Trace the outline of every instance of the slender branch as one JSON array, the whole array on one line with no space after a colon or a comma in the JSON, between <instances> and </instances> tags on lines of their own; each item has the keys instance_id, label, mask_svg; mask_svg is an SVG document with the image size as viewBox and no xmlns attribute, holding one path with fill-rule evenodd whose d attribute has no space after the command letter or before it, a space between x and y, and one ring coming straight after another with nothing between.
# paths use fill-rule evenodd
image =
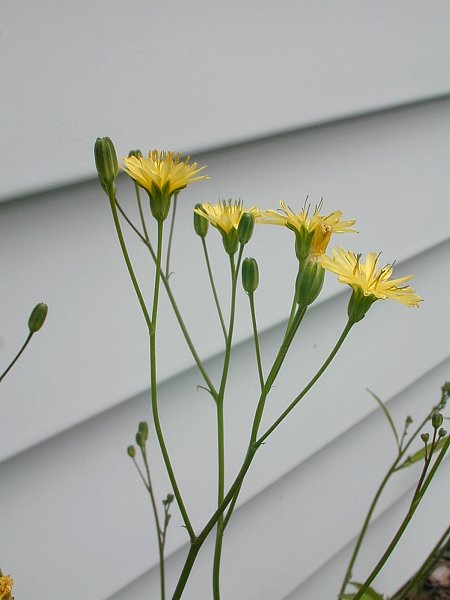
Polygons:
<instances>
[{"instance_id":1,"label":"slender branch","mask_svg":"<svg viewBox=\"0 0 450 600\"><path fill-rule=\"evenodd\" d=\"M173 207L171 221L169 235L167 251L166 258L166 262L165 275L168 280L170 276L170 272L169 270L170 266L170 262L171 252L173 240L174 229L176 213L178 193L174 193Z\"/></svg>"},{"instance_id":2,"label":"slender branch","mask_svg":"<svg viewBox=\"0 0 450 600\"><path fill-rule=\"evenodd\" d=\"M280 416L257 441L257 444L262 444L267 437L272 433L314 385L332 361L340 348L351 329L354 324L353 320L349 320L335 346L322 366L315 375L305 387L291 403L288 407Z\"/></svg>"},{"instance_id":3,"label":"slender branch","mask_svg":"<svg viewBox=\"0 0 450 600\"><path fill-rule=\"evenodd\" d=\"M219 300L214 280L211 266L207 249L206 241L204 237L202 237L201 240L207 268L210 283L213 295L221 326L225 340L226 340L227 336L227 332Z\"/></svg>"},{"instance_id":4,"label":"slender branch","mask_svg":"<svg viewBox=\"0 0 450 600\"><path fill-rule=\"evenodd\" d=\"M34 332L29 332L29 333L22 346L12 361L0 377L0 382L5 378L8 373L13 367L20 357L26 348L30 341L32 337Z\"/></svg>"},{"instance_id":5,"label":"slender branch","mask_svg":"<svg viewBox=\"0 0 450 600\"><path fill-rule=\"evenodd\" d=\"M425 494L426 490L428 489L429 485L445 455L450 443L450 436L447 436L446 444L442 448L419 492L416 499L411 505L405 517L388 547L364 583L353 598L353 600L360 600L382 568L390 556L407 527Z\"/></svg>"},{"instance_id":6,"label":"slender branch","mask_svg":"<svg viewBox=\"0 0 450 600\"><path fill-rule=\"evenodd\" d=\"M254 300L254 292L248 294L249 299L252 322L253 333L258 372L260 383L261 393L264 387L264 379L262 367L261 356L260 351L258 331L257 327L256 316Z\"/></svg>"},{"instance_id":7,"label":"slender branch","mask_svg":"<svg viewBox=\"0 0 450 600\"><path fill-rule=\"evenodd\" d=\"M114 222L121 249L129 274L131 280L147 325L148 330L151 332L153 329L153 325L142 294L133 269L128 253L119 220L116 203L115 190L114 186L110 186L107 190Z\"/></svg>"},{"instance_id":8,"label":"slender branch","mask_svg":"<svg viewBox=\"0 0 450 600\"><path fill-rule=\"evenodd\" d=\"M160 275L173 310L188 347L203 378L213 397L216 399L217 392L197 352L187 329L173 294L171 290L169 282L162 271ZM157 259L156 254L149 240L145 238L142 234L134 225L120 206L116 199L116 204L122 215L129 225L138 236L141 241L146 245L155 264Z\"/></svg>"},{"instance_id":9,"label":"slender branch","mask_svg":"<svg viewBox=\"0 0 450 600\"><path fill-rule=\"evenodd\" d=\"M160 422L159 416L157 395L156 356L156 325L161 274L162 243L163 235L163 223L158 221L158 240L156 262L156 268L154 292L152 315L153 328L150 332L150 361L151 383L151 399L153 416L156 433L166 468L180 512L191 539L195 540L195 534L182 499L174 473L166 446Z\"/></svg>"}]
</instances>

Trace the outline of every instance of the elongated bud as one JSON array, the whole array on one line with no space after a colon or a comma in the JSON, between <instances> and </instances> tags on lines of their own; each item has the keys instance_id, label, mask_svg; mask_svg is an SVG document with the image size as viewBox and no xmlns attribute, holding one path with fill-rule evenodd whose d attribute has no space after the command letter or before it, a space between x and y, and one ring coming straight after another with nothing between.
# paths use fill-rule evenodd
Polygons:
<instances>
[{"instance_id":1,"label":"elongated bud","mask_svg":"<svg viewBox=\"0 0 450 600\"><path fill-rule=\"evenodd\" d=\"M244 289L246 293L250 294L254 293L257 288L259 284L259 271L257 261L253 258L245 258L242 264L242 284Z\"/></svg>"},{"instance_id":2,"label":"elongated bud","mask_svg":"<svg viewBox=\"0 0 450 600\"><path fill-rule=\"evenodd\" d=\"M48 306L44 303L38 303L34 308L31 313L28 321L28 325L30 333L34 333L40 330L44 323L46 319L48 311Z\"/></svg>"},{"instance_id":3,"label":"elongated bud","mask_svg":"<svg viewBox=\"0 0 450 600\"><path fill-rule=\"evenodd\" d=\"M314 260L306 260L303 263L297 276L295 289L296 295L296 300L299 306L306 307L313 303L320 293L324 280L324 270L318 261Z\"/></svg>"},{"instance_id":4,"label":"elongated bud","mask_svg":"<svg viewBox=\"0 0 450 600\"><path fill-rule=\"evenodd\" d=\"M140 448L144 448L145 446L145 439L143 435L139 430L136 434L135 441L136 439L136 443Z\"/></svg>"},{"instance_id":5,"label":"elongated bud","mask_svg":"<svg viewBox=\"0 0 450 600\"><path fill-rule=\"evenodd\" d=\"M145 441L148 439L148 423L144 421L142 421L139 423L138 430L142 435Z\"/></svg>"},{"instance_id":6,"label":"elongated bud","mask_svg":"<svg viewBox=\"0 0 450 600\"><path fill-rule=\"evenodd\" d=\"M102 138L97 138L94 147L94 154L96 166L100 182L104 190L108 193L108 190L114 183L118 173L118 162L116 152L113 143L109 137L104 137Z\"/></svg>"},{"instance_id":7,"label":"elongated bud","mask_svg":"<svg viewBox=\"0 0 450 600\"><path fill-rule=\"evenodd\" d=\"M137 158L141 158L142 157L142 153L141 150L137 149L135 150L130 150L128 156L129 157L133 156Z\"/></svg>"},{"instance_id":8,"label":"elongated bud","mask_svg":"<svg viewBox=\"0 0 450 600\"><path fill-rule=\"evenodd\" d=\"M129 445L131 446L128 446L127 451L128 456L132 457L130 458L135 458L136 454L136 449L133 445Z\"/></svg>"},{"instance_id":9,"label":"elongated bud","mask_svg":"<svg viewBox=\"0 0 450 600\"><path fill-rule=\"evenodd\" d=\"M432 416L432 425L434 429L436 429L440 428L443 422L443 416L442 414L438 412L434 412Z\"/></svg>"},{"instance_id":10,"label":"elongated bud","mask_svg":"<svg viewBox=\"0 0 450 600\"><path fill-rule=\"evenodd\" d=\"M423 442L426 443L429 441L429 434L427 433L422 433L421 436L420 436Z\"/></svg>"},{"instance_id":11,"label":"elongated bud","mask_svg":"<svg viewBox=\"0 0 450 600\"><path fill-rule=\"evenodd\" d=\"M244 245L248 243L252 236L254 228L255 220L254 216L250 213L244 213L241 217L238 226L238 237L239 243Z\"/></svg>"},{"instance_id":12,"label":"elongated bud","mask_svg":"<svg viewBox=\"0 0 450 600\"><path fill-rule=\"evenodd\" d=\"M207 218L200 215L198 212L194 211L193 215L193 219L194 229L197 235L203 238L207 235L209 224L209 222ZM202 205L200 204L196 204L194 209L200 209Z\"/></svg>"}]
</instances>

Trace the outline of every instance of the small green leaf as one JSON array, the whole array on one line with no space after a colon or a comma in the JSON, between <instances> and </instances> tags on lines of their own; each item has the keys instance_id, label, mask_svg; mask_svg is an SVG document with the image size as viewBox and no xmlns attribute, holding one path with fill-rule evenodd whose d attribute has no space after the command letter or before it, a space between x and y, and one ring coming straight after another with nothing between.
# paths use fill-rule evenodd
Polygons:
<instances>
[{"instance_id":1,"label":"small green leaf","mask_svg":"<svg viewBox=\"0 0 450 600\"><path fill-rule=\"evenodd\" d=\"M408 456L406 460L394 470L397 471L403 468L408 467L413 464L422 460L424 460L425 456L425 447L424 447L412 455ZM441 449L445 443L448 436L439 440L434 449L433 453L434 453Z\"/></svg>"},{"instance_id":2,"label":"small green leaf","mask_svg":"<svg viewBox=\"0 0 450 600\"><path fill-rule=\"evenodd\" d=\"M384 597L378 593L370 586L362 595L360 600L384 600ZM347 594L340 596L341 600L352 600L356 597L356 593L352 594ZM356 582L349 582L360 591L364 584Z\"/></svg>"},{"instance_id":3,"label":"small green leaf","mask_svg":"<svg viewBox=\"0 0 450 600\"><path fill-rule=\"evenodd\" d=\"M373 392L369 388L367 390L378 404L385 416L392 430L397 445L400 449L400 443L398 433L392 418L386 406L380 398Z\"/></svg>"}]
</instances>

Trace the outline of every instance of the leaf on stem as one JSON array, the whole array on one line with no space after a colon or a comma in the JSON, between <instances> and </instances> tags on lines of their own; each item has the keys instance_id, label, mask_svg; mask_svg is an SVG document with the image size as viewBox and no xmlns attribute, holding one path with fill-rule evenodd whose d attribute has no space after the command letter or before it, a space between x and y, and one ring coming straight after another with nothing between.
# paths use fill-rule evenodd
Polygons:
<instances>
[{"instance_id":1,"label":"leaf on stem","mask_svg":"<svg viewBox=\"0 0 450 600\"><path fill-rule=\"evenodd\" d=\"M360 600L384 600L384 597L378 593L371 587L369 587L362 596ZM356 593L352 594L345 594L340 597L340 600L351 600L356 597ZM359 590L363 587L363 583L353 582L349 582Z\"/></svg>"},{"instance_id":2,"label":"leaf on stem","mask_svg":"<svg viewBox=\"0 0 450 600\"><path fill-rule=\"evenodd\" d=\"M396 442L398 448L400 448L400 442L397 430L394 423L392 418L386 406L380 398L373 392L369 389L366 389L369 393L374 399L378 404L383 412L393 432Z\"/></svg>"},{"instance_id":3,"label":"leaf on stem","mask_svg":"<svg viewBox=\"0 0 450 600\"><path fill-rule=\"evenodd\" d=\"M412 455L408 456L406 460L395 469L395 472L403 468L408 467L413 464L417 462L421 461L425 459L425 454L426 450L424 446L423 448L418 451ZM448 436L440 439L433 449L433 454L442 448L446 442Z\"/></svg>"}]
</instances>

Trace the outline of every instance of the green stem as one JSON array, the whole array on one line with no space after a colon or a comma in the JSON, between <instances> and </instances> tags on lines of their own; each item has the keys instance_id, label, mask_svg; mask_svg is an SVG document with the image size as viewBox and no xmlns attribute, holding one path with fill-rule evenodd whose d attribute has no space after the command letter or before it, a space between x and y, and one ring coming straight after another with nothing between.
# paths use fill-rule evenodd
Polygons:
<instances>
[{"instance_id":1,"label":"green stem","mask_svg":"<svg viewBox=\"0 0 450 600\"><path fill-rule=\"evenodd\" d=\"M217 506L220 506L224 498L225 486L225 454L224 431L224 398L230 363L233 334L235 318L236 300L237 282L239 270L243 249L243 245L241 245L238 257L237 265L235 265L234 256L230 256L231 286L230 317L228 331L226 337L226 342L224 362L221 381L216 405L217 409L218 453L218 487ZM223 539L223 531L222 527L223 519L223 513L217 521L217 526L215 547L213 565L213 596L214 600L220 600L220 567Z\"/></svg>"},{"instance_id":2,"label":"green stem","mask_svg":"<svg viewBox=\"0 0 450 600\"><path fill-rule=\"evenodd\" d=\"M141 198L140 193L140 189L137 183L135 181L134 183L135 189L138 206L140 218L142 226L144 233L144 237L147 242L149 242L149 237L146 225L146 223L142 206Z\"/></svg>"},{"instance_id":3,"label":"green stem","mask_svg":"<svg viewBox=\"0 0 450 600\"><path fill-rule=\"evenodd\" d=\"M407 583L402 589L391 598L391 600L406 600L409 598L409 594L423 584L423 582L433 567L445 551L446 550L450 540L450 526L447 528L422 565L415 575Z\"/></svg>"},{"instance_id":4,"label":"green stem","mask_svg":"<svg viewBox=\"0 0 450 600\"><path fill-rule=\"evenodd\" d=\"M189 349L200 372L214 399L217 397L217 392L207 373L191 339L184 322L170 287L169 282L162 271L160 275L165 288L174 313ZM118 209L126 221L132 229L138 236L141 241L145 244L149 251L155 264L157 259L156 254L148 238L144 237L138 229L134 225L116 200L116 204Z\"/></svg>"},{"instance_id":5,"label":"green stem","mask_svg":"<svg viewBox=\"0 0 450 600\"><path fill-rule=\"evenodd\" d=\"M176 215L177 201L178 193L175 193L173 203L173 207L169 235L167 251L166 260L166 264L165 275L168 280L170 276L169 268L170 264L171 250L172 246L174 230L175 220Z\"/></svg>"},{"instance_id":6,"label":"green stem","mask_svg":"<svg viewBox=\"0 0 450 600\"><path fill-rule=\"evenodd\" d=\"M150 471L145 448L141 448L142 456L146 470L148 486L146 486L150 497L157 533L158 542L159 560L160 580L161 600L165 600L165 573L164 550L163 532L160 523L156 502L154 495L151 478Z\"/></svg>"},{"instance_id":7,"label":"green stem","mask_svg":"<svg viewBox=\"0 0 450 600\"><path fill-rule=\"evenodd\" d=\"M201 240L207 268L210 283L213 295L221 326L223 334L225 339L227 338L227 333L222 311L221 308L216 288L214 280L211 266L207 249L206 241L204 237L202 237Z\"/></svg>"},{"instance_id":8,"label":"green stem","mask_svg":"<svg viewBox=\"0 0 450 600\"><path fill-rule=\"evenodd\" d=\"M30 332L27 337L25 341L19 351L16 355L13 360L2 374L0 377L0 382L5 378L8 373L13 367L24 351L29 343L34 333Z\"/></svg>"},{"instance_id":9,"label":"green stem","mask_svg":"<svg viewBox=\"0 0 450 600\"><path fill-rule=\"evenodd\" d=\"M382 568L390 556L407 527L425 494L425 493L431 482L431 481L444 457L450 443L450 436L448 436L446 443L442 448L429 474L418 493L414 501L411 505L404 519L388 547L377 564L374 568L369 576L353 598L353 600L360 600Z\"/></svg>"},{"instance_id":10,"label":"green stem","mask_svg":"<svg viewBox=\"0 0 450 600\"><path fill-rule=\"evenodd\" d=\"M264 385L264 378L263 374L261 357L260 352L258 331L257 327L255 307L254 300L254 292L248 294L251 314L253 333L258 372L259 376L261 391L262 392Z\"/></svg>"},{"instance_id":11,"label":"green stem","mask_svg":"<svg viewBox=\"0 0 450 600\"><path fill-rule=\"evenodd\" d=\"M151 383L151 399L153 416L156 433L166 468L181 515L191 540L195 539L195 534L182 499L180 491L178 487L165 442L160 422L159 416L157 396L156 345L156 325L161 274L162 243L163 235L163 223L158 221L158 237L156 261L156 268L152 316L152 321L155 325L150 332L150 361Z\"/></svg>"},{"instance_id":12,"label":"green stem","mask_svg":"<svg viewBox=\"0 0 450 600\"><path fill-rule=\"evenodd\" d=\"M354 324L354 321L349 320L335 346L322 366L315 375L305 387L291 403L287 408L280 416L256 442L258 444L262 444L267 437L271 434L302 399L318 380L330 364L337 353Z\"/></svg>"},{"instance_id":13,"label":"green stem","mask_svg":"<svg viewBox=\"0 0 450 600\"><path fill-rule=\"evenodd\" d=\"M117 210L115 194L115 188L111 185L107 190L116 230L122 252L129 274L131 280L145 319L147 327L150 332L153 330L153 325L142 294L133 269L128 253L121 228Z\"/></svg>"},{"instance_id":14,"label":"green stem","mask_svg":"<svg viewBox=\"0 0 450 600\"><path fill-rule=\"evenodd\" d=\"M374 512L380 497L389 479L396 470L414 439L417 437L424 426L430 418L434 408L432 410L421 423L412 435L403 450L400 443L397 457L389 469L386 475L383 479L374 497L361 529L346 571L344 578L338 597L341 598L345 593L348 584L352 576L354 565L358 556Z\"/></svg>"}]
</instances>

